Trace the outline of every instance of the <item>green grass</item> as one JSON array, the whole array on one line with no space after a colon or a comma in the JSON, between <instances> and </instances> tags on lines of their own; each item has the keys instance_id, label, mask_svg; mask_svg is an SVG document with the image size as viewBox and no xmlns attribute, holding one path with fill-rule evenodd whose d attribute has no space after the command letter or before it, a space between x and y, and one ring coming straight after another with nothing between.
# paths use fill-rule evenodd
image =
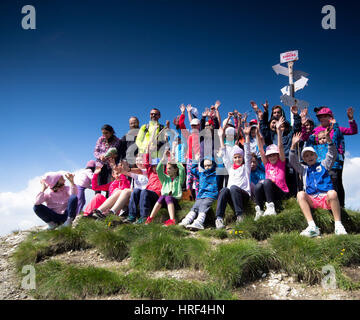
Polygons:
<instances>
[{"instance_id":1,"label":"green grass","mask_svg":"<svg viewBox=\"0 0 360 320\"><path fill-rule=\"evenodd\" d=\"M270 267L274 267L276 265L276 261L270 249L258 245L256 241L247 239L248 240L240 240L227 244L221 244L209 255L205 268L207 272L224 286L236 287L255 279L259 278L263 272L267 272Z\"/></svg>"},{"instance_id":2,"label":"green grass","mask_svg":"<svg viewBox=\"0 0 360 320\"><path fill-rule=\"evenodd\" d=\"M231 290L261 277L263 272L282 270L310 284L320 284L323 278L322 269L327 264L335 268L338 287L347 290L360 289L360 282L354 282L344 274L343 267L360 265L360 235L352 234L341 236L334 236L334 221L331 213L324 210L316 210L313 216L322 233L322 238L310 239L299 235L307 224L295 199L291 199L283 202L282 211L275 216L264 217L255 222L253 204L247 204L244 222L236 224L234 214L229 205L226 209L225 220L230 230L214 228L216 202L212 206L205 225L212 227L195 233L179 226L163 227L161 222L168 219L167 210L162 209L152 225L121 224L120 217L110 216L103 221L82 218L76 227L50 231L32 232L17 248L12 257L19 274L23 265L35 265L37 272L37 290L33 293L37 298L48 299L76 299L93 296L107 296L124 292L136 298L163 299L232 299ZM125 269L120 267L110 270L92 267L78 267L51 260L43 262L46 258L72 250L95 248L108 260L120 261L126 258L131 258ZM159 270L173 270L183 268L205 271L207 281L201 282L159 278L151 280L151 272ZM360 229L360 213L355 211L342 211L342 221L349 233L358 233ZM176 211L178 223L189 211L194 202L181 201L181 210Z\"/></svg>"},{"instance_id":3,"label":"green grass","mask_svg":"<svg viewBox=\"0 0 360 320\"><path fill-rule=\"evenodd\" d=\"M37 299L82 299L93 296L100 296L102 297L117 294L129 294L135 298L195 300L232 299L231 293L225 290L221 289L214 283L201 283L194 281L183 281L162 278L156 279L149 278L140 272L135 273L131 273L127 275L107 270L103 268L91 267L76 267L52 260L36 266L36 289L31 292Z\"/></svg>"}]
</instances>

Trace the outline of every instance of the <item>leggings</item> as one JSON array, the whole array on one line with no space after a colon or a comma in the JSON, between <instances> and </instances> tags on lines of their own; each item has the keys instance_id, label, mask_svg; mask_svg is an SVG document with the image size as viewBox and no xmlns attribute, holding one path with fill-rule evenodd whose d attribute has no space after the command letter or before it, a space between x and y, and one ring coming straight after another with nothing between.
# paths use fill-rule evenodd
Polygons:
<instances>
[{"instance_id":1,"label":"leggings","mask_svg":"<svg viewBox=\"0 0 360 320\"><path fill-rule=\"evenodd\" d=\"M225 210L228 202L235 212L236 216L242 215L244 207L244 203L249 200L249 195L246 191L234 185L229 188L224 188L220 191L217 203L216 216L218 218L223 218L225 214Z\"/></svg>"},{"instance_id":2,"label":"leggings","mask_svg":"<svg viewBox=\"0 0 360 320\"><path fill-rule=\"evenodd\" d=\"M282 190L274 183L271 180L267 179L262 182L259 182L255 187L255 201L256 203L260 208L263 211L265 202L269 202L267 203L273 202L273 203L277 200L282 200L288 197L288 193Z\"/></svg>"},{"instance_id":3,"label":"leggings","mask_svg":"<svg viewBox=\"0 0 360 320\"><path fill-rule=\"evenodd\" d=\"M343 185L342 179L342 175L343 169L331 169L330 171L329 169L329 174L332 181L334 190L337 192L339 200L340 205L343 209L345 206L345 191Z\"/></svg>"}]
</instances>

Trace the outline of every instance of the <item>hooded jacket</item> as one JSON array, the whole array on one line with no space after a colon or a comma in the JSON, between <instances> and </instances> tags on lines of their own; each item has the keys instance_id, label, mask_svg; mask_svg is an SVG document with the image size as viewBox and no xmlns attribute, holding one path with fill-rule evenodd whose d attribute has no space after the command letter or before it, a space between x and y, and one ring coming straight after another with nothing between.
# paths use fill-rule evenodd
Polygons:
<instances>
[{"instance_id":1,"label":"hooded jacket","mask_svg":"<svg viewBox=\"0 0 360 320\"><path fill-rule=\"evenodd\" d=\"M59 214L64 214L65 210L66 210L69 198L73 195L77 195L77 189L76 185L64 186L56 192L51 190L62 176L62 173L57 172L53 172L47 174L44 178L45 183L50 187L43 192L39 192L37 196L36 195L35 205L39 205L45 202L47 207Z\"/></svg>"},{"instance_id":2,"label":"hooded jacket","mask_svg":"<svg viewBox=\"0 0 360 320\"><path fill-rule=\"evenodd\" d=\"M199 191L197 195L197 199L211 198L216 200L218 196L218 190L216 176L216 163L212 160L212 168L205 170L203 169L204 165L204 160L202 160L200 165L203 170L199 171L197 162L192 165L191 172L193 175L199 179Z\"/></svg>"}]
</instances>

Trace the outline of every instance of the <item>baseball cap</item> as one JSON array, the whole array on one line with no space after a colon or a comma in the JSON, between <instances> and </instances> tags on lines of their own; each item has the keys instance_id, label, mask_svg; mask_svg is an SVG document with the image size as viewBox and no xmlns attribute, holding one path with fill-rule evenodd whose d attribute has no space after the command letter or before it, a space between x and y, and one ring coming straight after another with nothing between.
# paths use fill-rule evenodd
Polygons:
<instances>
[{"instance_id":1,"label":"baseball cap","mask_svg":"<svg viewBox=\"0 0 360 320\"><path fill-rule=\"evenodd\" d=\"M302 158L304 154L304 153L308 151L310 151L314 153L316 153L315 149L312 147L306 147L302 150L301 155Z\"/></svg>"},{"instance_id":2,"label":"baseball cap","mask_svg":"<svg viewBox=\"0 0 360 320\"><path fill-rule=\"evenodd\" d=\"M267 156L273 154L279 153L279 150L277 145L273 144L271 145L266 148L266 152L265 155Z\"/></svg>"},{"instance_id":3,"label":"baseball cap","mask_svg":"<svg viewBox=\"0 0 360 320\"><path fill-rule=\"evenodd\" d=\"M199 125L200 124L200 120L196 118L195 118L191 120L190 125Z\"/></svg>"}]
</instances>

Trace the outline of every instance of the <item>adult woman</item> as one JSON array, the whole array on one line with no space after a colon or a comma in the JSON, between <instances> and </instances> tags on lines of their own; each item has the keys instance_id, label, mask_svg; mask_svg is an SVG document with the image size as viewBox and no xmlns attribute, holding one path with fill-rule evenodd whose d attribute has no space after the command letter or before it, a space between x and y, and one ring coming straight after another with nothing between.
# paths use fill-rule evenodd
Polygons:
<instances>
[{"instance_id":1,"label":"adult woman","mask_svg":"<svg viewBox=\"0 0 360 320\"><path fill-rule=\"evenodd\" d=\"M101 127L102 135L97 141L94 152L94 155L96 159L96 167L101 167L102 169L99 175L98 185L103 185L109 183L111 180L111 174L112 170L109 162L107 157L105 156L107 152L110 148L116 148L118 151L120 148L120 138L116 137L114 129L110 125L106 124ZM118 155L115 160L116 164L118 161Z\"/></svg>"}]
</instances>

